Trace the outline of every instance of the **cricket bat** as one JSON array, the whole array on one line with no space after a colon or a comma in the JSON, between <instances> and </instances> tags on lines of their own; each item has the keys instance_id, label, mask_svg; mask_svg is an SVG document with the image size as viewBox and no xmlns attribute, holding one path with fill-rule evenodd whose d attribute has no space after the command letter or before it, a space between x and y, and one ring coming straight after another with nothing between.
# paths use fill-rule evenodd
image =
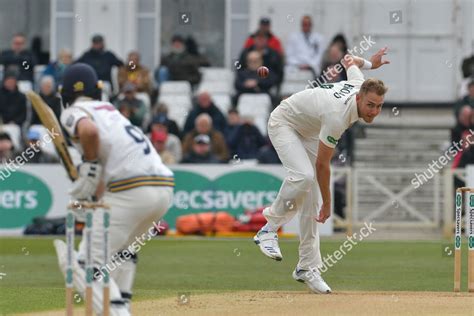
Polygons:
<instances>
[{"instance_id":1,"label":"cricket bat","mask_svg":"<svg viewBox=\"0 0 474 316\"><path fill-rule=\"evenodd\" d=\"M28 91L26 94L38 116L43 126L48 130L50 134L57 152L61 159L70 179L73 181L78 178L77 170L73 163L72 159L68 150L67 145L60 124L51 108L43 101L39 95L32 91Z\"/></svg>"}]
</instances>

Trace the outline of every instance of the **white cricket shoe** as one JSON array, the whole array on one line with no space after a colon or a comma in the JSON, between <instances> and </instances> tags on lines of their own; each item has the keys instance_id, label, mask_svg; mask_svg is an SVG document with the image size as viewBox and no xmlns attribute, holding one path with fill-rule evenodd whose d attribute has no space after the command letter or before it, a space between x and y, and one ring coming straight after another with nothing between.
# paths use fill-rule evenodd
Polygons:
<instances>
[{"instance_id":1,"label":"white cricket shoe","mask_svg":"<svg viewBox=\"0 0 474 316\"><path fill-rule=\"evenodd\" d=\"M327 294L331 293L331 288L327 284L322 278L318 270L317 269L303 270L299 270L297 267L293 272L292 276L296 281L304 283L315 293L322 294Z\"/></svg>"},{"instance_id":2,"label":"white cricket shoe","mask_svg":"<svg viewBox=\"0 0 474 316\"><path fill-rule=\"evenodd\" d=\"M282 255L279 246L278 241L278 237L277 233L269 231L261 230L253 237L254 242L258 245L262 253L266 256L270 258L278 261L282 261Z\"/></svg>"}]
</instances>

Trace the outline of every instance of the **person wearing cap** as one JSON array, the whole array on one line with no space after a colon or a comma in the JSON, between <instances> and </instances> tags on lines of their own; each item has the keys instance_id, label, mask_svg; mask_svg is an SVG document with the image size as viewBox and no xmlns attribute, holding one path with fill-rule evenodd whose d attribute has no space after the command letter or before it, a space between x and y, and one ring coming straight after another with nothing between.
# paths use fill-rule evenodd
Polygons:
<instances>
[{"instance_id":1,"label":"person wearing cap","mask_svg":"<svg viewBox=\"0 0 474 316\"><path fill-rule=\"evenodd\" d=\"M180 139L175 135L169 132L169 124L168 126L169 121L165 114L159 114L153 118L150 129L151 131L150 138L153 138L153 133L160 132L166 134L167 136L164 142L166 150L174 157L174 161L179 162L182 158L182 145Z\"/></svg>"},{"instance_id":2,"label":"person wearing cap","mask_svg":"<svg viewBox=\"0 0 474 316\"><path fill-rule=\"evenodd\" d=\"M17 76L17 80L21 81L26 80L34 84L34 67L36 64L36 60L32 52L26 48L26 39L25 35L21 33L17 33L12 37L11 44L11 49L1 52L0 57L0 62L4 67L4 72L10 71L14 72Z\"/></svg>"},{"instance_id":3,"label":"person wearing cap","mask_svg":"<svg viewBox=\"0 0 474 316\"><path fill-rule=\"evenodd\" d=\"M213 127L224 134L227 126L226 119L222 113L212 100L210 94L206 91L202 91L197 94L195 106L193 108L187 116L183 131L186 134L194 128L194 123L197 116L203 113L207 113L212 119Z\"/></svg>"},{"instance_id":4,"label":"person wearing cap","mask_svg":"<svg viewBox=\"0 0 474 316\"><path fill-rule=\"evenodd\" d=\"M84 63L90 65L96 72L99 80L106 81L111 83L111 70L113 66L121 67L123 63L120 59L116 57L114 53L105 49L105 45L103 36L96 34L92 38L91 48L82 55L76 62L80 63Z\"/></svg>"},{"instance_id":5,"label":"person wearing cap","mask_svg":"<svg viewBox=\"0 0 474 316\"><path fill-rule=\"evenodd\" d=\"M152 120L159 116L162 117L163 122L166 124L169 133L177 136L181 142L183 136L182 132L181 130L177 123L168 116L168 107L165 103L161 102L158 102L153 108L153 118ZM150 130L151 125L149 126L148 131Z\"/></svg>"},{"instance_id":6,"label":"person wearing cap","mask_svg":"<svg viewBox=\"0 0 474 316\"><path fill-rule=\"evenodd\" d=\"M15 124L20 126L24 123L26 119L27 109L27 104L25 95L18 90L17 83L17 78L15 73L11 72L7 72L4 77L2 85L0 89L0 120L5 124Z\"/></svg>"},{"instance_id":7,"label":"person wearing cap","mask_svg":"<svg viewBox=\"0 0 474 316\"><path fill-rule=\"evenodd\" d=\"M153 131L150 138L153 145L155 149L161 157L162 161L165 165L175 164L177 161L171 152L169 152L166 148L166 142L168 137L168 133L165 131L160 131Z\"/></svg>"},{"instance_id":8,"label":"person wearing cap","mask_svg":"<svg viewBox=\"0 0 474 316\"><path fill-rule=\"evenodd\" d=\"M39 95L48 106L52 109L58 120L59 120L61 111L61 100L57 94L55 88L54 78L50 75L41 77L40 82L40 88ZM42 124L36 112L37 111L32 111L30 124L33 125L38 124Z\"/></svg>"},{"instance_id":9,"label":"person wearing cap","mask_svg":"<svg viewBox=\"0 0 474 316\"><path fill-rule=\"evenodd\" d=\"M206 113L202 113L196 118L195 123L195 128L186 134L183 141L183 155L185 156L191 152L193 147L193 141L196 136L200 134L204 134L209 136L210 140L211 147L211 151L219 160L223 162L228 161L229 157L229 153L225 139L222 133L218 131L213 128L212 118Z\"/></svg>"},{"instance_id":10,"label":"person wearing cap","mask_svg":"<svg viewBox=\"0 0 474 316\"><path fill-rule=\"evenodd\" d=\"M190 153L183 158L182 163L199 163L203 164L216 163L220 163L219 159L211 152L211 142L210 137L206 134L199 134L193 138L192 149Z\"/></svg>"},{"instance_id":11,"label":"person wearing cap","mask_svg":"<svg viewBox=\"0 0 474 316\"><path fill-rule=\"evenodd\" d=\"M119 98L115 103L116 108L120 111L120 113L130 120L133 125L140 127L142 127L146 113L147 109L143 101L136 97L136 86L128 81L124 86L122 91L123 97Z\"/></svg>"},{"instance_id":12,"label":"person wearing cap","mask_svg":"<svg viewBox=\"0 0 474 316\"><path fill-rule=\"evenodd\" d=\"M244 49L252 47L255 43L255 38L258 33L262 32L268 36L268 47L274 50L282 57L284 56L284 51L281 42L278 37L275 36L271 31L271 20L265 16L260 19L259 27L256 32L250 35L246 40L244 44Z\"/></svg>"},{"instance_id":13,"label":"person wearing cap","mask_svg":"<svg viewBox=\"0 0 474 316\"><path fill-rule=\"evenodd\" d=\"M160 66L157 71L158 73L154 75L159 83L166 80L178 81L183 80L189 81L191 85L195 85L199 83L201 79L201 75L199 71L200 61L199 59L189 53L186 48L184 38L179 35L173 35L171 42L171 52L162 58Z\"/></svg>"},{"instance_id":14,"label":"person wearing cap","mask_svg":"<svg viewBox=\"0 0 474 316\"><path fill-rule=\"evenodd\" d=\"M32 127L28 130L27 139L27 148L32 148L35 154L28 158L27 162L32 163L56 163L60 161L54 156L43 151L40 144L41 134L36 128Z\"/></svg>"},{"instance_id":15,"label":"person wearing cap","mask_svg":"<svg viewBox=\"0 0 474 316\"><path fill-rule=\"evenodd\" d=\"M311 30L313 26L311 16L306 15L301 18L301 31L293 33L289 37L286 50L286 63L289 68L312 71L315 77L321 73L321 64L324 52L327 46L326 39L320 34Z\"/></svg>"},{"instance_id":16,"label":"person wearing cap","mask_svg":"<svg viewBox=\"0 0 474 316\"><path fill-rule=\"evenodd\" d=\"M152 90L152 86L150 78L150 73L147 67L146 67L140 63L140 55L138 51L131 51L128 55L128 59L126 64L120 67L118 73L118 81L120 90L122 90L125 84L128 82L135 84L137 88L137 92L151 94Z\"/></svg>"},{"instance_id":17,"label":"person wearing cap","mask_svg":"<svg viewBox=\"0 0 474 316\"><path fill-rule=\"evenodd\" d=\"M0 163L5 164L11 161L15 158L16 155L14 146L11 138L9 134L4 132L0 132ZM3 172L1 175L4 176Z\"/></svg>"}]
</instances>

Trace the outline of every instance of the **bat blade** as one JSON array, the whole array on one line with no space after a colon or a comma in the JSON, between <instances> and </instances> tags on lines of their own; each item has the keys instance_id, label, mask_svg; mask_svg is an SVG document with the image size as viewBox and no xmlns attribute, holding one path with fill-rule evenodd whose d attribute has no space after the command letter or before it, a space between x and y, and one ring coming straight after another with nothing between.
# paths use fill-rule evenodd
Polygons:
<instances>
[{"instance_id":1,"label":"bat blade","mask_svg":"<svg viewBox=\"0 0 474 316\"><path fill-rule=\"evenodd\" d=\"M30 91L25 94L30 101L42 124L49 132L52 139L57 152L60 157L67 172L71 180L76 180L78 177L77 170L73 163L73 162L67 147L67 143L62 132L60 124L51 108L43 101L39 95L32 91Z\"/></svg>"}]
</instances>

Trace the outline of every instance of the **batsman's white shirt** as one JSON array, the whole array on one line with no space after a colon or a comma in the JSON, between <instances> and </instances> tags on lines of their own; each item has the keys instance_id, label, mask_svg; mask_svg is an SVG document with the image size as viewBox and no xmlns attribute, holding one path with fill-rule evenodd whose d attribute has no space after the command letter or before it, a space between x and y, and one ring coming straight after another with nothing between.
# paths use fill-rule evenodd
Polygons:
<instances>
[{"instance_id":1,"label":"batsman's white shirt","mask_svg":"<svg viewBox=\"0 0 474 316\"><path fill-rule=\"evenodd\" d=\"M81 146L74 137L77 124L83 118L88 117L93 120L99 131L100 144L99 149L99 161L104 168L103 179L109 191L116 192L144 185L159 186L174 186L172 171L163 164L160 157L149 140L138 127L132 125L129 120L120 114L111 103L100 101L93 101L86 98L79 98L73 105L62 112L60 121L73 141L74 146L83 154Z\"/></svg>"},{"instance_id":2,"label":"batsman's white shirt","mask_svg":"<svg viewBox=\"0 0 474 316\"><path fill-rule=\"evenodd\" d=\"M284 121L304 137L311 138L319 135L319 140L329 147L334 148L343 132L351 126L358 118L357 107L355 97L361 86L364 81L363 74L357 66L351 66L347 71L348 80L335 83L324 84L319 87L312 89L307 89L294 94L281 102L279 106L273 111L271 117L275 120Z\"/></svg>"}]
</instances>

